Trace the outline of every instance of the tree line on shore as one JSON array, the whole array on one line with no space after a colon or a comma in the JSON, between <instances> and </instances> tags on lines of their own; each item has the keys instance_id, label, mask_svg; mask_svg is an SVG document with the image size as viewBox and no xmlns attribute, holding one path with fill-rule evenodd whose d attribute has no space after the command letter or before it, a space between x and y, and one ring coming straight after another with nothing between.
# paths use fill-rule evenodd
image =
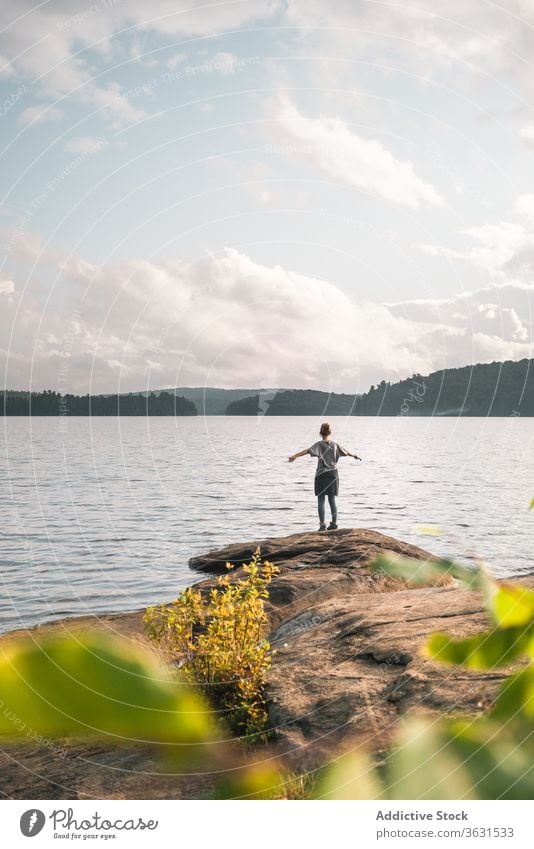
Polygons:
<instances>
[{"instance_id":1,"label":"tree line on shore","mask_svg":"<svg viewBox=\"0 0 534 849\"><path fill-rule=\"evenodd\" d=\"M409 378L393 383L384 380L363 394L330 393L316 390L260 390L232 401L224 408L224 394L231 396L230 390L209 390L212 394L218 392L216 407L204 404L201 390L195 390L198 396L193 400L170 391L101 395L85 395L63 394L50 390L39 392L3 391L0 415L79 416L147 416L188 416L202 413L219 414L225 410L227 415L246 416L350 416L491 416L534 417L534 358L439 370L427 376L415 374Z\"/></svg>"},{"instance_id":2,"label":"tree line on shore","mask_svg":"<svg viewBox=\"0 0 534 849\"><path fill-rule=\"evenodd\" d=\"M330 393L312 390L286 390L278 393L270 400L264 399L258 394L230 403L226 411L226 415L257 415L280 416L284 415L345 416L351 415L368 416L534 416L534 360L499 362L439 370L427 376L417 374L395 383L383 381L360 395Z\"/></svg>"},{"instance_id":3,"label":"tree line on shore","mask_svg":"<svg viewBox=\"0 0 534 849\"><path fill-rule=\"evenodd\" d=\"M83 395L63 394L50 390L39 392L12 392L8 391L2 392L1 415L12 416L118 416L192 416L197 415L197 408L191 401L168 392L143 394L111 395Z\"/></svg>"}]
</instances>

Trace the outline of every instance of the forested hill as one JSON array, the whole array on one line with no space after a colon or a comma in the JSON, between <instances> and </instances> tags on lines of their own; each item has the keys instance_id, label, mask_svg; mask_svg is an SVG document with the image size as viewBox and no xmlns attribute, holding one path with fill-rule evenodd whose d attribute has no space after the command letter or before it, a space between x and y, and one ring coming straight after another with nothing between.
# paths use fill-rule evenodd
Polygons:
<instances>
[{"instance_id":1,"label":"forested hill","mask_svg":"<svg viewBox=\"0 0 534 849\"><path fill-rule=\"evenodd\" d=\"M424 377L417 375L394 384L383 382L359 398L356 411L358 415L512 416L534 416L534 360L525 359L517 362L510 361L441 370Z\"/></svg>"},{"instance_id":2,"label":"forested hill","mask_svg":"<svg viewBox=\"0 0 534 849\"><path fill-rule=\"evenodd\" d=\"M234 401L257 396L261 393L262 397L273 397L275 393L283 390L279 388L273 390L256 388L244 389L226 389L214 387L180 387L166 390L172 394L178 395L189 400L195 405L199 415L225 415L228 405Z\"/></svg>"},{"instance_id":3,"label":"forested hill","mask_svg":"<svg viewBox=\"0 0 534 849\"><path fill-rule=\"evenodd\" d=\"M197 416L196 406L190 400L165 392L147 395L142 394L77 396L68 394L64 395L48 390L40 393L14 392L5 391L1 393L0 415L26 416L30 415L43 416L144 416L148 415L161 416Z\"/></svg>"},{"instance_id":4,"label":"forested hill","mask_svg":"<svg viewBox=\"0 0 534 849\"><path fill-rule=\"evenodd\" d=\"M331 415L406 416L534 416L534 360L524 360L516 362L510 361L440 370L427 376L416 375L393 384L383 381L362 395L354 396L305 390L290 390L278 393L268 404L265 415L303 415L326 416ZM228 405L227 415L258 415L258 396L251 396Z\"/></svg>"},{"instance_id":5,"label":"forested hill","mask_svg":"<svg viewBox=\"0 0 534 849\"><path fill-rule=\"evenodd\" d=\"M260 395L255 395L230 403L226 410L226 415L257 415L262 412L266 415L280 416L285 415L351 415L357 400L356 396L311 390L285 390L276 393L270 401L262 396L263 411L260 407Z\"/></svg>"}]
</instances>

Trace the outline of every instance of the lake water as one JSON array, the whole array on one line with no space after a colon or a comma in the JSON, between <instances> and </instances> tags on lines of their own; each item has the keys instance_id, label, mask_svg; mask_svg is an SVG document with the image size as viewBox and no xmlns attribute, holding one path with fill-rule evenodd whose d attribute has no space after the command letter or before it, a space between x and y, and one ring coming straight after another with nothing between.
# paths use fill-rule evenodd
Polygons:
<instances>
[{"instance_id":1,"label":"lake water","mask_svg":"<svg viewBox=\"0 0 534 849\"><path fill-rule=\"evenodd\" d=\"M187 567L189 556L229 542L317 529L316 504L312 489L315 462L307 457L288 465L287 455L315 442L319 422L314 418L71 418L61 431L59 418L4 418L4 469L1 502L1 571L0 630L5 630L69 615L136 609L151 602L169 600L196 577ZM371 528L462 560L483 556L500 576L534 571L534 512L527 509L534 492L534 421L526 419L358 418L331 419L336 440L362 455L362 464L348 458L340 462L339 526ZM437 525L443 530L443 537L421 536L417 525Z\"/></svg>"}]
</instances>

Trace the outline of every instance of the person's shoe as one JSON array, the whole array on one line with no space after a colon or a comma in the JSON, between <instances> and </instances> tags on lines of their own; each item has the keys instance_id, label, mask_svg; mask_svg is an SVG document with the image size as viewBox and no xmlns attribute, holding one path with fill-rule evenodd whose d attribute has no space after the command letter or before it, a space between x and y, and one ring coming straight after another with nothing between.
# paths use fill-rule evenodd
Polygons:
<instances>
[{"instance_id":1,"label":"person's shoe","mask_svg":"<svg viewBox=\"0 0 534 849\"><path fill-rule=\"evenodd\" d=\"M324 532L328 529L327 528L325 523L321 523L319 527L318 532Z\"/></svg>"},{"instance_id":2,"label":"person's shoe","mask_svg":"<svg viewBox=\"0 0 534 849\"><path fill-rule=\"evenodd\" d=\"M336 523L332 522L331 522L327 529L329 531L338 529L338 525Z\"/></svg>"}]
</instances>

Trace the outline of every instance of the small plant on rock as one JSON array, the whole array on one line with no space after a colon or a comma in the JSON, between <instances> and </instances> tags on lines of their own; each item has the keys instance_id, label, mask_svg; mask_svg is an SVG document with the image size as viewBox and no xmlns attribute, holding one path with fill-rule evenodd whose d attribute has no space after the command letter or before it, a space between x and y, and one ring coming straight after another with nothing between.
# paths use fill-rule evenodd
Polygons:
<instances>
[{"instance_id":1,"label":"small plant on rock","mask_svg":"<svg viewBox=\"0 0 534 849\"><path fill-rule=\"evenodd\" d=\"M217 579L217 585L207 595L194 588L185 589L172 603L148 608L145 615L148 636L160 646L176 655L182 672L189 681L197 684L217 708L222 710L232 730L245 737L249 743L267 739L269 726L264 693L267 670L271 667L272 650L265 635L266 615L263 602L268 596L268 587L278 570L271 562L263 561L258 548L249 564L243 566L245 577L232 581L229 574Z\"/></svg>"}]
</instances>

